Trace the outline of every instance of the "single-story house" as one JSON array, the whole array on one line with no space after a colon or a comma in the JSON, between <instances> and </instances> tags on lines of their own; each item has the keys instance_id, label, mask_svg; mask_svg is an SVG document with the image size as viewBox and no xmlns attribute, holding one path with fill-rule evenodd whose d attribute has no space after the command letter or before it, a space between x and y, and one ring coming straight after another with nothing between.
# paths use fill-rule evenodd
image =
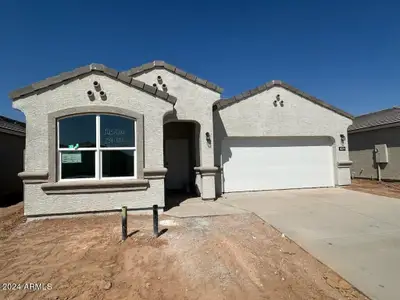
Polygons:
<instances>
[{"instance_id":1,"label":"single-story house","mask_svg":"<svg viewBox=\"0 0 400 300\"><path fill-rule=\"evenodd\" d=\"M395 107L359 116L354 119L354 123L348 129L349 141L350 159L354 162L351 168L352 176L355 178L379 179L386 180L400 180L400 107Z\"/></svg>"},{"instance_id":2,"label":"single-story house","mask_svg":"<svg viewBox=\"0 0 400 300\"><path fill-rule=\"evenodd\" d=\"M203 200L214 199L222 193L245 191L338 186L350 184L350 164L347 147L347 127L353 123L351 115L280 81L272 81L229 99L221 99L222 88L210 82L162 61L155 61L121 73L100 64L92 64L61 74L12 92L13 107L25 113L27 125L26 159L25 170L20 175L24 182L25 194L25 214L30 217L113 211L124 205L130 210L147 210L156 204L162 209L168 200L165 190L197 191Z\"/></svg>"},{"instance_id":3,"label":"single-story house","mask_svg":"<svg viewBox=\"0 0 400 300\"><path fill-rule=\"evenodd\" d=\"M25 123L2 116L0 116L0 196L0 205L6 205L12 203L14 199L22 196L23 186L22 181L17 174L23 171L23 167L25 143Z\"/></svg>"}]
</instances>

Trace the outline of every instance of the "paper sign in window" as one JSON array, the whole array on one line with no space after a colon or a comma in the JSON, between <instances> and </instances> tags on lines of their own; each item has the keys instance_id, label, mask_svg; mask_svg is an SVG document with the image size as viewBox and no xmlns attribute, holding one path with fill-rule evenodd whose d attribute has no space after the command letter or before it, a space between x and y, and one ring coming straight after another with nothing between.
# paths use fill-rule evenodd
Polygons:
<instances>
[{"instance_id":1,"label":"paper sign in window","mask_svg":"<svg viewBox=\"0 0 400 300\"><path fill-rule=\"evenodd\" d=\"M82 163L82 157L81 152L78 152L74 153L62 153L61 157L63 158L61 159L63 164L66 164L71 163L69 164L78 163Z\"/></svg>"}]
</instances>

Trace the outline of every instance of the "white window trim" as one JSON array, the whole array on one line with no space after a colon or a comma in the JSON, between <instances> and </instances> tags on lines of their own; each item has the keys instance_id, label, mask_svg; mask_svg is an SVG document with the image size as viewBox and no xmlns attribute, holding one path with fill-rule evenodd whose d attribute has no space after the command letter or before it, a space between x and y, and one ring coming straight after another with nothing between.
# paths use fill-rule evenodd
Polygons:
<instances>
[{"instance_id":1,"label":"white window trim","mask_svg":"<svg viewBox=\"0 0 400 300\"><path fill-rule=\"evenodd\" d=\"M70 117L61 118L57 120L57 176L58 181L64 181L101 180L121 180L137 179L137 152L136 148L137 142L137 124L136 120L128 117L121 116L110 114L103 113L101 114L95 114L96 118L96 147L87 148L87 147L74 149L66 148L60 148L59 121ZM129 119L134 123L134 147L100 147L100 115L109 115L116 116ZM72 152L74 151L91 151L95 152L95 177L91 178L73 178L61 179L61 173L62 161L61 156L62 152ZM117 151L122 150L133 151L134 155L134 176L106 177L102 177L102 155L103 151ZM92 114L86 114L89 115L94 115Z\"/></svg>"}]
</instances>

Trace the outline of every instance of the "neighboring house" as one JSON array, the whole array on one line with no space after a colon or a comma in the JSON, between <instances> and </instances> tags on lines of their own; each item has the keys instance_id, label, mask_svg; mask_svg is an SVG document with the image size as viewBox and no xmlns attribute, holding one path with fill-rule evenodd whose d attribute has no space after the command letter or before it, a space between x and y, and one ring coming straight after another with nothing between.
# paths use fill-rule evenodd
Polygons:
<instances>
[{"instance_id":1,"label":"neighboring house","mask_svg":"<svg viewBox=\"0 0 400 300\"><path fill-rule=\"evenodd\" d=\"M10 119L4 116L0 116L0 193L0 205L10 200L4 198L22 195L23 186L22 181L18 176L19 172L23 171L25 142L25 123Z\"/></svg>"},{"instance_id":2,"label":"neighboring house","mask_svg":"<svg viewBox=\"0 0 400 300\"><path fill-rule=\"evenodd\" d=\"M26 163L24 172L20 174L25 184L25 214L30 217L96 212L115 211L125 204L131 210L146 210L157 204L162 209L169 200L167 190L197 191L203 199L215 199L219 194L227 192L316 187L329 187L350 184L350 165L347 148L347 127L352 124L352 116L280 81L273 81L229 99L221 100L222 89L214 84L164 62L156 61L124 72L119 72L99 64L93 64L67 72L12 92L13 107L25 113L27 124Z\"/></svg>"},{"instance_id":3,"label":"neighboring house","mask_svg":"<svg viewBox=\"0 0 400 300\"><path fill-rule=\"evenodd\" d=\"M353 162L351 169L353 177L358 178L378 179L379 172L382 180L400 180L400 107L395 107L359 116L354 119L354 123L348 128L350 157Z\"/></svg>"}]
</instances>

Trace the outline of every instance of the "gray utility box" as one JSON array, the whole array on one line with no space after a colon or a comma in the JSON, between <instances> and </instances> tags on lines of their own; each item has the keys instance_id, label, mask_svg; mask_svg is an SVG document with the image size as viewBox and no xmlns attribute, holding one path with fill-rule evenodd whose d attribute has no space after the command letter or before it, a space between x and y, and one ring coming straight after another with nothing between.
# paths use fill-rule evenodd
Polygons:
<instances>
[{"instance_id":1,"label":"gray utility box","mask_svg":"<svg viewBox=\"0 0 400 300\"><path fill-rule=\"evenodd\" d=\"M389 162L388 158L388 154L387 145L385 144L378 144L380 145L375 145L375 155L376 163L387 163Z\"/></svg>"}]
</instances>

